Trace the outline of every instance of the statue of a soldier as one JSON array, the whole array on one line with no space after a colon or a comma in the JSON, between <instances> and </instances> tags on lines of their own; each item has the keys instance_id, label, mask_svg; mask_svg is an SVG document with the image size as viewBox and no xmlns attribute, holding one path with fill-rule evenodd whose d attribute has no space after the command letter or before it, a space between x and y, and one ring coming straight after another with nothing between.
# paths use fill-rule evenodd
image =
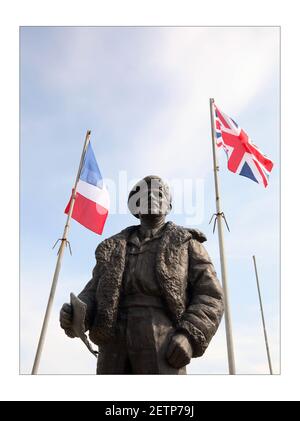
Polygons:
<instances>
[{"instance_id":1,"label":"statue of a soldier","mask_svg":"<svg viewBox=\"0 0 300 421\"><path fill-rule=\"evenodd\" d=\"M159 176L148 176L137 183L129 194L128 206L132 214L140 220L140 225L131 226L100 243L96 250L96 265L91 279L78 297L86 305L85 326L91 340L100 347L96 374L186 374L186 366L192 358L202 356L219 325L223 312L223 294L212 263L202 243L207 239L200 231L179 226L171 222L165 222L166 216L171 209L171 195L168 187ZM73 310L71 304L64 304L61 310L60 319L61 326L69 337L77 336L72 329Z\"/></svg>"}]
</instances>

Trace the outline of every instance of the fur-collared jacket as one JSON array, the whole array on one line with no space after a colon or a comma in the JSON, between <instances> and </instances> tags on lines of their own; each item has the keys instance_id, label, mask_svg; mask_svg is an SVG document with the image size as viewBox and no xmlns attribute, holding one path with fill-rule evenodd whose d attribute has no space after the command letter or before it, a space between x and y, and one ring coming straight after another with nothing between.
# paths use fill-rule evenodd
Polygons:
<instances>
[{"instance_id":1,"label":"fur-collared jacket","mask_svg":"<svg viewBox=\"0 0 300 421\"><path fill-rule=\"evenodd\" d=\"M212 263L202 243L206 240L205 236L198 230L184 228L168 221L160 239L157 250L156 267L156 276L162 291L167 309L177 330L187 333L193 348L193 357L197 357L203 354L219 325L223 312L223 294ZM100 243L96 250L96 259L97 263L93 271L93 277L78 297L87 304L86 325L91 340L99 346L114 336L117 320L117 316L123 275L125 267L126 247L129 236L138 226L132 226L109 238Z\"/></svg>"}]
</instances>

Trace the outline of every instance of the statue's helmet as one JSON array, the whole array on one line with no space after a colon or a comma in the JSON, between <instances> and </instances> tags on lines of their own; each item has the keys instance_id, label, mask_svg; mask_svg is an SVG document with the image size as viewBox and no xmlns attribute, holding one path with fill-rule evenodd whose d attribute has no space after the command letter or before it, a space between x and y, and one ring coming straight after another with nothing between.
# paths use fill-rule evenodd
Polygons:
<instances>
[{"instance_id":1,"label":"statue's helmet","mask_svg":"<svg viewBox=\"0 0 300 421\"><path fill-rule=\"evenodd\" d=\"M128 207L130 211L135 217L139 218L140 215L167 215L170 211L172 207L172 199L169 187L162 179L161 177L153 175L149 175L140 180L131 190L128 197Z\"/></svg>"}]
</instances>

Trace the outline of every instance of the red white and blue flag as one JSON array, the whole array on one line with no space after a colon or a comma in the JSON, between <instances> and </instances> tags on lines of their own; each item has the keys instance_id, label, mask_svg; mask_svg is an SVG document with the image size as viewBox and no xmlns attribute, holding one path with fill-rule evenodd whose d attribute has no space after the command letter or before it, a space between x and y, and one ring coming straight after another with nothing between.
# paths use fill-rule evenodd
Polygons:
<instances>
[{"instance_id":1,"label":"red white and blue flag","mask_svg":"<svg viewBox=\"0 0 300 421\"><path fill-rule=\"evenodd\" d=\"M104 226L109 210L109 196L104 184L103 179L96 160L91 144L89 143L85 157L79 180L77 186L76 197L72 214L72 218L90 230L98 234L102 234ZM70 208L71 198L64 212L68 214Z\"/></svg>"},{"instance_id":2,"label":"red white and blue flag","mask_svg":"<svg viewBox=\"0 0 300 421\"><path fill-rule=\"evenodd\" d=\"M241 129L235 121L224 113L220 111L214 103L215 115L215 121L216 143L218 147L223 147L227 155L228 163L228 169L233 172L246 177L266 187L268 184L269 175L273 167L273 162L264 155L252 142L243 129Z\"/></svg>"}]
</instances>

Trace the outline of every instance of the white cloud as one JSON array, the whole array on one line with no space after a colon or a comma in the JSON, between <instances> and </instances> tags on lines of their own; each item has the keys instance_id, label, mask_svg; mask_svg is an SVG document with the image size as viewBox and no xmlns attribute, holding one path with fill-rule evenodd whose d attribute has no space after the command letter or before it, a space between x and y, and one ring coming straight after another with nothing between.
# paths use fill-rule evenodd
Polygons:
<instances>
[{"instance_id":1,"label":"white cloud","mask_svg":"<svg viewBox=\"0 0 300 421\"><path fill-rule=\"evenodd\" d=\"M126 151L129 160L125 164L132 167L137 177L150 173L157 173L167 178L177 176L205 177L212 165L208 98L213 96L222 108L234 117L244 109L266 86L278 69L278 54L279 30L270 28L181 28L159 28L141 39L129 37L120 47L112 35L100 36L101 31L73 30L66 36L56 37L50 50L46 48L42 56L31 56L40 77L44 90L59 92L67 110L73 105L77 112L89 106L96 115L103 112L102 116L122 140L123 132L127 135ZM71 340L65 337L58 324L59 307L69 294L69 283L61 278L41 364L41 373L95 373L95 360L79 340ZM30 373L49 288L41 280L49 277L45 268L40 273L20 274L24 281L21 292L21 373ZM261 238L255 250L259 254L267 249L272 239L272 226L265 223L251 225L251 215L245 211L235 223L235 227L242 226L243 230L235 232L229 256L233 258L243 257L249 252L251 243L250 238ZM237 363L239 372L259 373L265 370L264 350L256 341L256 331L245 325L235 329ZM192 362L189 371L203 373L227 373L225 334L223 326L214 339L205 356ZM272 197L265 203L251 204L252 214L256 216L265 208L272 207ZM151 89L146 85L150 77L156 88L164 86L163 95L156 91L151 107L148 103L151 99ZM72 286L82 286L82 280L72 280ZM273 342L277 348L277 336L274 327ZM42 130L36 132L46 131L48 115ZM61 138L53 137L53 142L61 142ZM136 49L134 54L129 54L133 45ZM213 252L217 256L217 240ZM130 130L123 130L127 123ZM55 67L49 67L49 63L55 63ZM245 249L245 237L249 247ZM127 41L127 49L122 50ZM54 148L52 141L48 146Z\"/></svg>"},{"instance_id":2,"label":"white cloud","mask_svg":"<svg viewBox=\"0 0 300 421\"><path fill-rule=\"evenodd\" d=\"M140 164L141 171L147 172L156 171L168 173L180 170L196 172L202 176L211 166L211 151L209 97L215 97L217 103L230 114L237 115L255 98L268 83L271 77L277 74L279 66L279 29L269 28L178 28L168 30L161 30L162 36L161 42L155 52L155 71L169 88L170 102L159 108L156 113L148 117L137 137L137 141L143 139L142 145L138 150L138 156L143 156L143 160Z\"/></svg>"}]
</instances>

